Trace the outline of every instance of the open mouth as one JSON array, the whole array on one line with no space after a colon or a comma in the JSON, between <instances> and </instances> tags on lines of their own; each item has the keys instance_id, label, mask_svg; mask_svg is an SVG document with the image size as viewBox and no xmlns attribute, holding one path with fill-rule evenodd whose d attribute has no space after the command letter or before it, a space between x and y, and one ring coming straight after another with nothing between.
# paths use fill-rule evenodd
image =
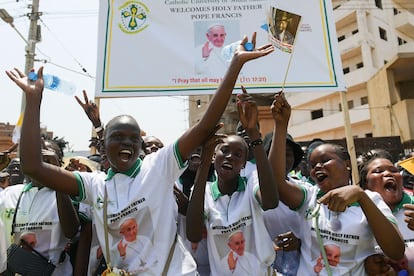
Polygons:
<instances>
[{"instance_id":1,"label":"open mouth","mask_svg":"<svg viewBox=\"0 0 414 276\"><path fill-rule=\"evenodd\" d=\"M121 161L126 162L128 162L129 161L131 157L133 152L130 150L123 149L125 150L121 150L119 156L120 154L120 157Z\"/></svg>"},{"instance_id":2,"label":"open mouth","mask_svg":"<svg viewBox=\"0 0 414 276\"><path fill-rule=\"evenodd\" d=\"M397 190L397 186L395 182L396 181L390 180L386 182L384 186L384 188L385 190L395 192Z\"/></svg>"},{"instance_id":3,"label":"open mouth","mask_svg":"<svg viewBox=\"0 0 414 276\"><path fill-rule=\"evenodd\" d=\"M315 173L316 178L318 182L321 182L327 178L327 175L325 173L321 172L316 172L318 173Z\"/></svg>"},{"instance_id":4,"label":"open mouth","mask_svg":"<svg viewBox=\"0 0 414 276\"><path fill-rule=\"evenodd\" d=\"M222 166L223 169L226 170L232 170L233 168L233 166L229 163L223 163Z\"/></svg>"}]
</instances>

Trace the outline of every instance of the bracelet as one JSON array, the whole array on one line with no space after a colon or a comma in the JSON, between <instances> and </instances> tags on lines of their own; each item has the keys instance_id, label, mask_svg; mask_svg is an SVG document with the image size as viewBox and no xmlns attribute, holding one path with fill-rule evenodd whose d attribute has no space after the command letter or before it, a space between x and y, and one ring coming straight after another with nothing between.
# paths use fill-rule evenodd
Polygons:
<instances>
[{"instance_id":1,"label":"bracelet","mask_svg":"<svg viewBox=\"0 0 414 276\"><path fill-rule=\"evenodd\" d=\"M100 132L104 129L102 125L100 125L100 126L95 128L95 132L98 133Z\"/></svg>"},{"instance_id":2,"label":"bracelet","mask_svg":"<svg viewBox=\"0 0 414 276\"><path fill-rule=\"evenodd\" d=\"M263 140L260 138L256 140L255 140L250 143L250 147L254 149L256 146L261 145L263 144Z\"/></svg>"}]
</instances>

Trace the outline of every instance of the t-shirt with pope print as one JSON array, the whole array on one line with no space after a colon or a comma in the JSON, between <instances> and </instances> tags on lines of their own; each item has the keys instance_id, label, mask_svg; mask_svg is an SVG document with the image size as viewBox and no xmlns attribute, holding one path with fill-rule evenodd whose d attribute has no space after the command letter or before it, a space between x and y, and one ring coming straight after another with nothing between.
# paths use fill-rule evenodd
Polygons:
<instances>
[{"instance_id":1,"label":"t-shirt with pope print","mask_svg":"<svg viewBox=\"0 0 414 276\"><path fill-rule=\"evenodd\" d=\"M106 191L107 197L107 216L109 253L112 266L122 269L135 269L134 264L141 264L141 259L147 262L146 266L145 275L161 275L171 249L172 256L167 275L196 275L196 264L189 251L185 249L179 236L176 240L174 234L177 230L177 206L173 191L173 183L183 172L185 165L179 155L176 142L160 149L156 152L146 156L144 160L138 159L133 167L124 173L114 173L110 168L106 176L100 173L94 173L73 172L77 176L80 194L77 199L93 207L93 221L96 225L97 236L106 260L108 261L106 252L103 209ZM134 219L139 227L139 236L144 236L149 240L139 254L122 258L118 246L125 237L121 233L121 225L127 217ZM135 275L142 275L141 267L138 267L136 271L127 271ZM125 256L129 254L130 247Z\"/></svg>"}]
</instances>

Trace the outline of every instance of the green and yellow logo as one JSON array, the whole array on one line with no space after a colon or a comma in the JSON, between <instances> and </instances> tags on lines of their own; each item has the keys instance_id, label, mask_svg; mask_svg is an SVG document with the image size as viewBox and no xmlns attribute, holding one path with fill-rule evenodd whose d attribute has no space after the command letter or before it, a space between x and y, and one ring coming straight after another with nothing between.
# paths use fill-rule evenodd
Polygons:
<instances>
[{"instance_id":1,"label":"green and yellow logo","mask_svg":"<svg viewBox=\"0 0 414 276\"><path fill-rule=\"evenodd\" d=\"M140 32L149 26L147 19L149 11L146 5L140 2L136 1L128 1L119 8L119 12L120 18L119 28L124 32L130 34L134 34Z\"/></svg>"}]
</instances>

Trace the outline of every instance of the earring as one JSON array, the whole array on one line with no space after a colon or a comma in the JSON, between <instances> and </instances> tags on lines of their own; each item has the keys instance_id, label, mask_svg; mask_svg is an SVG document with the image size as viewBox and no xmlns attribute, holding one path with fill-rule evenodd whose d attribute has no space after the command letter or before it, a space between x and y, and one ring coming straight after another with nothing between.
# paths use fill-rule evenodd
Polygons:
<instances>
[{"instance_id":1,"label":"earring","mask_svg":"<svg viewBox=\"0 0 414 276\"><path fill-rule=\"evenodd\" d=\"M349 172L351 169L350 167L346 167L346 168Z\"/></svg>"}]
</instances>

